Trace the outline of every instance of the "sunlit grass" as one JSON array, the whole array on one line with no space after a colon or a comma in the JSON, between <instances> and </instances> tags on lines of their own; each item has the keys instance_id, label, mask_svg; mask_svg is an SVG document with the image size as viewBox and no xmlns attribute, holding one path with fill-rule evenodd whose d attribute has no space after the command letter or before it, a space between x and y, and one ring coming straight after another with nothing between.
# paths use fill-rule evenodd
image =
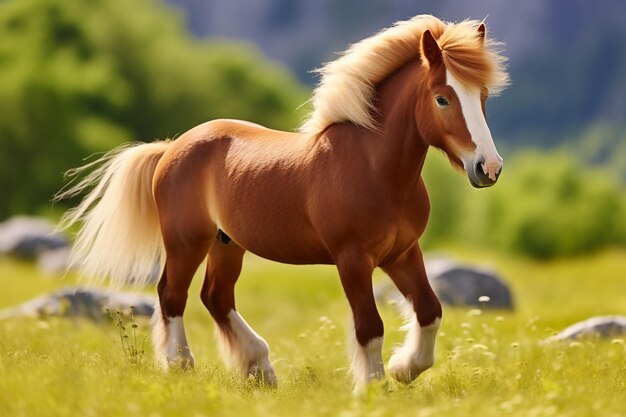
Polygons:
<instances>
[{"instance_id":1,"label":"sunlit grass","mask_svg":"<svg viewBox=\"0 0 626 417\"><path fill-rule=\"evenodd\" d=\"M587 257L542 263L457 250L457 255L471 262L492 264L512 285L517 309L513 312L446 308L438 344L436 365L408 387L392 381L373 385L362 399L353 399L347 367L346 340L349 312L333 267L295 267L268 263L252 257L247 260L238 289L238 308L250 324L269 341L280 385L277 389L260 388L225 369L217 357L211 320L197 296L201 283L200 274L192 285L186 317L189 336L197 363L195 371L163 373L153 362L149 345L145 360L131 361L125 356L114 321L98 326L87 321L56 318L0 321L0 416L109 416L132 415L159 416L356 416L360 415L463 416L589 416L621 416L626 395L626 346L621 339L545 344L541 341L563 327L594 314L626 314L625 252L610 252ZM0 309L72 282L73 278L56 279L40 276L31 265L4 260L0 261ZM385 358L389 357L393 344L401 341L400 320L393 306L379 306L386 325ZM149 336L148 320L138 319L138 338ZM387 279L377 273L376 281Z\"/></svg>"}]
</instances>

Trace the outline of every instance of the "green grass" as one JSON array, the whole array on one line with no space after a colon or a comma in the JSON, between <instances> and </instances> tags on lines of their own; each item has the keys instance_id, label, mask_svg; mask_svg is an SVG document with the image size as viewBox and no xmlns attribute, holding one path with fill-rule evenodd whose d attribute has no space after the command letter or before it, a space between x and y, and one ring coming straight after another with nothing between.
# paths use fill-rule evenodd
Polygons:
<instances>
[{"instance_id":1,"label":"green grass","mask_svg":"<svg viewBox=\"0 0 626 417\"><path fill-rule=\"evenodd\" d=\"M259 388L225 369L217 355L210 318L197 297L202 280L194 280L186 314L187 329L196 361L195 371L162 373L153 363L147 320L139 320L138 338L147 338L145 359L134 365L125 357L114 322L98 326L87 321L56 318L0 321L0 416L346 416L370 415L375 416L623 416L626 397L626 345L619 340L590 340L552 345L541 344L542 340L573 322L598 314L626 314L626 252L615 251L580 258L541 263L497 255L461 250L455 254L471 262L491 264L510 281L515 295L516 312L482 312L446 307L438 344L436 365L407 387L394 381L373 385L363 398L353 399L347 370L346 341L349 313L335 270L330 267L293 267L247 258L237 292L238 308L246 319L270 343L280 386L276 389ZM73 276L62 279L41 276L31 264L0 259L0 309L73 282ZM402 340L399 317L391 306L379 306L386 325L385 358L389 357L393 345ZM377 273L376 281L387 279Z\"/></svg>"}]
</instances>

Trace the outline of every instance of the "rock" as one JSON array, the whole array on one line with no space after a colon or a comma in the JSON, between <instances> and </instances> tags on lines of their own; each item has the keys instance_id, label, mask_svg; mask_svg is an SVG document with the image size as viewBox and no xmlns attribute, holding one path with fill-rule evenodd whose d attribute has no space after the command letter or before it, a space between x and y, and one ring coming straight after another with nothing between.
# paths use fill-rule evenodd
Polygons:
<instances>
[{"instance_id":1,"label":"rock","mask_svg":"<svg viewBox=\"0 0 626 417\"><path fill-rule=\"evenodd\" d=\"M51 250L46 250L40 253L37 258L37 263L40 270L44 273L51 276L61 276L70 271L77 271L80 275L80 270L81 266L79 261L70 266L71 247L69 246ZM146 283L148 284L157 283L161 275L162 269L160 263L157 261L154 266ZM136 280L132 279L127 282L132 285L136 283Z\"/></svg>"},{"instance_id":2,"label":"rock","mask_svg":"<svg viewBox=\"0 0 626 417\"><path fill-rule=\"evenodd\" d=\"M38 297L12 308L0 310L0 319L24 316L49 316L84 317L96 321L100 321L105 317L107 308L114 311L119 310L128 314L131 305L135 316L152 316L156 298L149 295L120 292L116 292L94 288L68 287L47 295Z\"/></svg>"},{"instance_id":3,"label":"rock","mask_svg":"<svg viewBox=\"0 0 626 417\"><path fill-rule=\"evenodd\" d=\"M63 247L51 250L46 250L40 253L37 258L37 265L42 272L48 275L63 275L68 270L71 251L71 247Z\"/></svg>"},{"instance_id":4,"label":"rock","mask_svg":"<svg viewBox=\"0 0 626 417\"><path fill-rule=\"evenodd\" d=\"M513 309L512 294L507 284L493 271L489 269L460 264L445 258L437 258L426 261L426 269L432 286L442 303L455 306L471 306L495 309ZM484 296L489 297L489 302L480 302L479 298Z\"/></svg>"},{"instance_id":5,"label":"rock","mask_svg":"<svg viewBox=\"0 0 626 417\"><path fill-rule=\"evenodd\" d=\"M587 337L594 337L607 338L626 335L626 316L596 316L572 325L568 327L556 335L548 339L549 341L562 340L572 340Z\"/></svg>"},{"instance_id":6,"label":"rock","mask_svg":"<svg viewBox=\"0 0 626 417\"><path fill-rule=\"evenodd\" d=\"M7 255L18 256L23 258L34 259L41 251L61 248L69 246L68 239L62 234L55 231L55 225L47 220L33 217L21 216L17 216L0 223L0 255Z\"/></svg>"},{"instance_id":7,"label":"rock","mask_svg":"<svg viewBox=\"0 0 626 417\"><path fill-rule=\"evenodd\" d=\"M436 257L438 258L426 258L425 264L428 277L433 289L442 303L454 306L473 306L482 308L503 309L513 309L513 304L511 291L502 278L489 269L460 264L448 258ZM378 285L374 289L374 295L377 300L393 304L403 303L404 299L392 282L387 281ZM488 297L488 301L479 301L479 297Z\"/></svg>"},{"instance_id":8,"label":"rock","mask_svg":"<svg viewBox=\"0 0 626 417\"><path fill-rule=\"evenodd\" d=\"M403 310L405 299L396 287L392 281L386 280L375 285L373 289L375 301L398 306L399 309Z\"/></svg>"}]
</instances>

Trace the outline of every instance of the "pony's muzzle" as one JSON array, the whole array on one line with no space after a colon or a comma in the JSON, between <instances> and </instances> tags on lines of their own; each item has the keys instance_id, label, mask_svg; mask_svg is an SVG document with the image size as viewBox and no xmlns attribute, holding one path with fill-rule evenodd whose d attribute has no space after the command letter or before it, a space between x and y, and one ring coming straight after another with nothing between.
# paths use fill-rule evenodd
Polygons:
<instances>
[{"instance_id":1,"label":"pony's muzzle","mask_svg":"<svg viewBox=\"0 0 626 417\"><path fill-rule=\"evenodd\" d=\"M502 171L503 165L501 160L497 160L486 162L483 157L478 157L469 170L466 170L471 185L476 188L483 188L493 186L497 181Z\"/></svg>"}]
</instances>

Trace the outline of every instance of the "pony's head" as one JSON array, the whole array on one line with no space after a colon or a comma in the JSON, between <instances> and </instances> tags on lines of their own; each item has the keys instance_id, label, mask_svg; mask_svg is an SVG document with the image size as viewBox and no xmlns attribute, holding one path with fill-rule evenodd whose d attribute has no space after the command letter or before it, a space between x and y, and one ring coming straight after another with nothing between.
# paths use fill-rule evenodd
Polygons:
<instances>
[{"instance_id":1,"label":"pony's head","mask_svg":"<svg viewBox=\"0 0 626 417\"><path fill-rule=\"evenodd\" d=\"M421 55L426 74L425 80L419 91L415 112L416 122L421 136L431 145L443 150L454 165L465 170L471 184L476 188L489 187L496 183L502 170L503 161L496 149L486 119L485 103L489 94L496 93L507 84L508 78L503 68L504 59L494 50L495 43L486 39L485 24L473 21L466 21L461 23L424 31L421 38Z\"/></svg>"},{"instance_id":2,"label":"pony's head","mask_svg":"<svg viewBox=\"0 0 626 417\"><path fill-rule=\"evenodd\" d=\"M415 110L415 119L421 138L429 144L442 149L449 157L453 164L466 171L472 184L478 188L493 185L497 180L502 168L502 159L496 151L485 117L485 102L488 96L496 94L509 82L505 68L505 58L498 53L499 44L486 36L485 25L478 21L467 20L459 23L446 23L430 15L420 15L395 25L353 45L338 59L328 63L318 71L322 78L312 97L313 111L299 130L313 134L321 132L332 124L347 121L372 131L380 130L374 117L377 113L376 86L407 63L420 59L424 67L417 86L417 102Z\"/></svg>"}]
</instances>

